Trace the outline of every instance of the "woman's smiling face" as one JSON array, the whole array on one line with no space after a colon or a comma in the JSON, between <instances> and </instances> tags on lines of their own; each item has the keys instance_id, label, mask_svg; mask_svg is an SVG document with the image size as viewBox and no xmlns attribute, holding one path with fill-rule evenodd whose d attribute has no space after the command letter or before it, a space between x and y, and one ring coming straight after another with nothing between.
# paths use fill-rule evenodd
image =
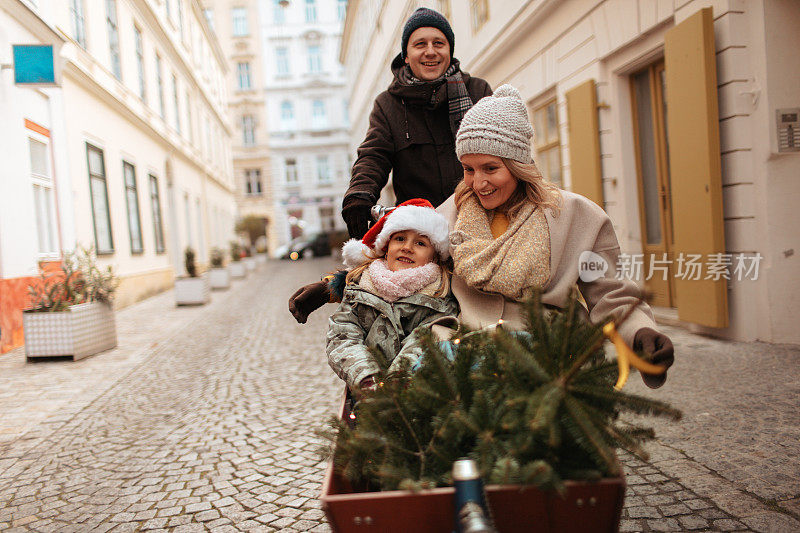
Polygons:
<instances>
[{"instance_id":1,"label":"woman's smiling face","mask_svg":"<svg viewBox=\"0 0 800 533\"><path fill-rule=\"evenodd\" d=\"M518 181L511 173L499 157L485 154L467 154L462 156L461 161L464 171L464 178L466 185L474 191L484 209L491 210L502 206L512 195L516 189Z\"/></svg>"}]
</instances>

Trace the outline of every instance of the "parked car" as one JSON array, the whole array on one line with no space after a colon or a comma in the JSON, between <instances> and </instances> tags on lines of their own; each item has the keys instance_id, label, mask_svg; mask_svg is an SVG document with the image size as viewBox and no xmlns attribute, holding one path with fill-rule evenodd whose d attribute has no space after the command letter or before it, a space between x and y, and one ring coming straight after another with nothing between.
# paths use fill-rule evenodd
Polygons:
<instances>
[{"instance_id":1,"label":"parked car","mask_svg":"<svg viewBox=\"0 0 800 533\"><path fill-rule=\"evenodd\" d=\"M318 257L330 255L331 251L328 233L323 232L307 236L303 236L296 238L290 242L285 252L279 256L283 259L296 260L314 257Z\"/></svg>"}]
</instances>

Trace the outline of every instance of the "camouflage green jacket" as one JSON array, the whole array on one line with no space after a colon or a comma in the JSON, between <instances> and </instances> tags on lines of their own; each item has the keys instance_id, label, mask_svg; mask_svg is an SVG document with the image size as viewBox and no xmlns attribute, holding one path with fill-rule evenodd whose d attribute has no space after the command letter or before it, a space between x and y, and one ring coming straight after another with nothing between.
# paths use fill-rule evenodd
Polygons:
<instances>
[{"instance_id":1,"label":"camouflage green jacket","mask_svg":"<svg viewBox=\"0 0 800 533\"><path fill-rule=\"evenodd\" d=\"M404 360L412 364L419 358L422 349L417 339L424 327L444 316L457 316L458 306L452 294L439 298L420 293L414 294L390 303L357 284L350 284L345 288L342 301L336 312L330 317L327 338L327 352L329 364L339 377L346 381L351 389L358 385L363 379L380 371L381 367L369 348L375 348L391 361L390 370L396 370Z\"/></svg>"}]
</instances>

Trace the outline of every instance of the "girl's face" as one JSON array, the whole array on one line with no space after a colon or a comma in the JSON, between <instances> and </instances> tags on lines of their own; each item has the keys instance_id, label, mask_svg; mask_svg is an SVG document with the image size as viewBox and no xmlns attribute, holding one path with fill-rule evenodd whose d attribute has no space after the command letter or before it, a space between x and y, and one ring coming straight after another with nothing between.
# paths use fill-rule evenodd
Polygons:
<instances>
[{"instance_id":1,"label":"girl's face","mask_svg":"<svg viewBox=\"0 0 800 533\"><path fill-rule=\"evenodd\" d=\"M512 195L516 189L518 181L511 173L499 157L485 154L467 154L461 157L461 161L464 171L465 184L475 192L483 208L487 210L491 210L502 206Z\"/></svg>"},{"instance_id":2,"label":"girl's face","mask_svg":"<svg viewBox=\"0 0 800 533\"><path fill-rule=\"evenodd\" d=\"M404 230L392 234L389 241L387 253L387 267L392 271L418 267L422 266L433 261L435 257L435 250L428 237L424 236L414 230Z\"/></svg>"}]
</instances>

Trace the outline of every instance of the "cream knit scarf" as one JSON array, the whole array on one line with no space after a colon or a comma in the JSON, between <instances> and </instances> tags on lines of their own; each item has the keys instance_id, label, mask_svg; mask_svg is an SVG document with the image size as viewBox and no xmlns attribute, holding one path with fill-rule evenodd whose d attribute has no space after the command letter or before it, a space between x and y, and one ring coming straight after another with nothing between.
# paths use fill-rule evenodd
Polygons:
<instances>
[{"instance_id":1,"label":"cream knit scarf","mask_svg":"<svg viewBox=\"0 0 800 533\"><path fill-rule=\"evenodd\" d=\"M544 287L550 278L550 245L549 230L543 209L527 202L510 222L507 230L500 237L493 238L490 228L489 212L484 209L475 196L470 196L459 209L454 228L450 235L451 251L454 263L454 274L464 279L468 285L481 291L500 294L511 300L520 301L530 296L535 288Z\"/></svg>"},{"instance_id":2,"label":"cream knit scarf","mask_svg":"<svg viewBox=\"0 0 800 533\"><path fill-rule=\"evenodd\" d=\"M441 280L441 269L438 264L431 262L419 267L394 271L389 270L386 262L383 258L372 262L363 273L359 283L363 288L389 302L394 302L400 299L420 292L432 296L439 287Z\"/></svg>"}]
</instances>

